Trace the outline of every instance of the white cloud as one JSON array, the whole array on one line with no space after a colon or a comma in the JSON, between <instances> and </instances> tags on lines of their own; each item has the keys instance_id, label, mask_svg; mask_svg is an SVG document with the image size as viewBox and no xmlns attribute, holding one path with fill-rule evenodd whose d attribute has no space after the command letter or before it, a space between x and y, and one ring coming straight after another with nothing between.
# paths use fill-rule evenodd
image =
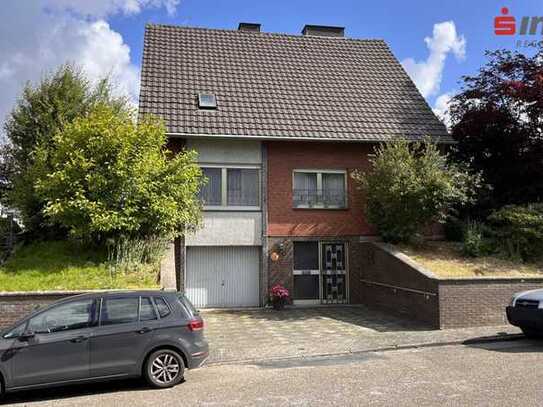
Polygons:
<instances>
[{"instance_id":1,"label":"white cloud","mask_svg":"<svg viewBox=\"0 0 543 407\"><path fill-rule=\"evenodd\" d=\"M433 37L426 37L424 40L429 51L428 58L424 61L416 61L412 58L408 58L402 61L402 64L417 86L422 95L425 97L437 94L440 88L442 78L442 74L447 54L452 53L459 60L465 59L466 38L462 35L458 35L453 20L439 23L433 25Z\"/></svg>"},{"instance_id":2,"label":"white cloud","mask_svg":"<svg viewBox=\"0 0 543 407\"><path fill-rule=\"evenodd\" d=\"M113 14L122 13L128 15L140 13L144 8L156 7L165 7L169 15L174 15L180 0L43 0L43 4L47 9L58 12L70 11L79 15L87 17L103 18Z\"/></svg>"},{"instance_id":3,"label":"white cloud","mask_svg":"<svg viewBox=\"0 0 543 407\"><path fill-rule=\"evenodd\" d=\"M436 98L434 106L433 111L445 124L449 128L451 124L450 120L449 107L449 103L454 95L451 91L446 93L442 94Z\"/></svg>"},{"instance_id":4,"label":"white cloud","mask_svg":"<svg viewBox=\"0 0 543 407\"><path fill-rule=\"evenodd\" d=\"M96 80L109 75L116 86L116 91L128 95L136 104L139 91L139 68L130 61L130 49L119 33L113 30L107 21L107 17L116 14L137 14L147 7L165 7L170 14L174 12L179 0L28 0L2 3L3 19L0 30L0 135L7 114L11 110L25 83L29 81L35 83L46 73L67 62L74 63L83 69L91 80Z\"/></svg>"}]
</instances>

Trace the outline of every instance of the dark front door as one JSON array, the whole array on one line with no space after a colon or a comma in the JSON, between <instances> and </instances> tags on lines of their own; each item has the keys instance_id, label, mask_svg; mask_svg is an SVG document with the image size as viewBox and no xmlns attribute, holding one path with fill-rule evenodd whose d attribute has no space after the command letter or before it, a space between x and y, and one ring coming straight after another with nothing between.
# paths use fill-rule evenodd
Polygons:
<instances>
[{"instance_id":1,"label":"dark front door","mask_svg":"<svg viewBox=\"0 0 543 407\"><path fill-rule=\"evenodd\" d=\"M153 305L148 297L142 297L140 306L140 297L134 296L107 297L102 299L100 315L100 324L95 330L90 344L91 362L91 376L95 377L139 374L138 363L153 335L158 322Z\"/></svg>"},{"instance_id":2,"label":"dark front door","mask_svg":"<svg viewBox=\"0 0 543 407\"><path fill-rule=\"evenodd\" d=\"M34 336L24 340L16 340L14 347L11 363L15 387L83 379L89 377L89 343L96 307L94 300L90 299L65 303L40 313L28 321L26 332L33 332Z\"/></svg>"},{"instance_id":3,"label":"dark front door","mask_svg":"<svg viewBox=\"0 0 543 407\"><path fill-rule=\"evenodd\" d=\"M316 241L299 241L293 243L294 253L294 267L293 272L294 286L293 299L299 303L310 303L319 302L320 296L320 290L319 283L320 279L319 260L319 243Z\"/></svg>"}]
</instances>

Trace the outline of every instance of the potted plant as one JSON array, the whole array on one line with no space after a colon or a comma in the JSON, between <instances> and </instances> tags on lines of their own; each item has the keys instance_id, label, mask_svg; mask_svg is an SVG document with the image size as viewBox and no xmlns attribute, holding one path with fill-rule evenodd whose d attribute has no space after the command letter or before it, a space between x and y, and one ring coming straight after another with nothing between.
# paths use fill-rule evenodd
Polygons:
<instances>
[{"instance_id":1,"label":"potted plant","mask_svg":"<svg viewBox=\"0 0 543 407\"><path fill-rule=\"evenodd\" d=\"M288 299L289 295L289 291L283 285L277 284L271 288L270 293L271 301L274 309L279 310L283 309Z\"/></svg>"}]
</instances>

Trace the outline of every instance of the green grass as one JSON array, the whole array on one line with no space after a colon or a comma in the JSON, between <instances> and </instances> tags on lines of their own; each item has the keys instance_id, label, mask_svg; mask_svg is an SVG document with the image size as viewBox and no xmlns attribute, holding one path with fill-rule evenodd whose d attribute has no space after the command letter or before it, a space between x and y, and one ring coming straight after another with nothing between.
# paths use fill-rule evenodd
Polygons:
<instances>
[{"instance_id":1,"label":"green grass","mask_svg":"<svg viewBox=\"0 0 543 407\"><path fill-rule=\"evenodd\" d=\"M139 267L138 270L127 272L111 272L106 263L106 258L105 254L86 249L74 242L64 241L49 241L29 244L19 248L15 252L0 268L0 291L34 291L57 290L123 289L150 288L157 288L157 267L145 266Z\"/></svg>"},{"instance_id":2,"label":"green grass","mask_svg":"<svg viewBox=\"0 0 543 407\"><path fill-rule=\"evenodd\" d=\"M417 247L405 245L398 245L398 249L415 261L439 277L448 278L491 277L527 277L532 276L543 277L543 263L523 263L494 256L487 256L472 258L463 256L461 244L450 242L439 242L426 242L423 246Z\"/></svg>"}]
</instances>

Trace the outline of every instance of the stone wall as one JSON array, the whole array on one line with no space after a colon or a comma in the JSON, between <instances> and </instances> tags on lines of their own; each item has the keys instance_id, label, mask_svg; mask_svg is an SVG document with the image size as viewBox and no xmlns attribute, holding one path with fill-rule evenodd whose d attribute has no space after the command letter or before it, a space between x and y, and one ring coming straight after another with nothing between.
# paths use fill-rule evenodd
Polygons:
<instances>
[{"instance_id":1,"label":"stone wall","mask_svg":"<svg viewBox=\"0 0 543 407\"><path fill-rule=\"evenodd\" d=\"M390 246L382 243L370 242L360 243L360 252L362 256L360 261L361 277L358 282L360 295L359 302L370 307L378 308L397 315L420 321L434 327L439 327L438 282L431 273L422 269L415 264L406 256L400 253Z\"/></svg>"},{"instance_id":2,"label":"stone wall","mask_svg":"<svg viewBox=\"0 0 543 407\"><path fill-rule=\"evenodd\" d=\"M437 329L500 325L507 324L505 308L515 293L543 287L543 278L482 278L440 279L414 262L408 257L386 244L372 242L360 244L362 278L357 282L352 279L352 284L358 284L359 299L361 303L423 322Z\"/></svg>"},{"instance_id":3,"label":"stone wall","mask_svg":"<svg viewBox=\"0 0 543 407\"><path fill-rule=\"evenodd\" d=\"M1 293L0 291L0 329L5 328L35 310L44 306L48 305L53 302L73 295L81 294L83 292L17 292Z\"/></svg>"},{"instance_id":4,"label":"stone wall","mask_svg":"<svg viewBox=\"0 0 543 407\"><path fill-rule=\"evenodd\" d=\"M533 289L543 288L543 278L479 278L473 279L439 280L439 300L440 328L454 328L478 326L507 324L505 309L514 294L520 292Z\"/></svg>"}]
</instances>

